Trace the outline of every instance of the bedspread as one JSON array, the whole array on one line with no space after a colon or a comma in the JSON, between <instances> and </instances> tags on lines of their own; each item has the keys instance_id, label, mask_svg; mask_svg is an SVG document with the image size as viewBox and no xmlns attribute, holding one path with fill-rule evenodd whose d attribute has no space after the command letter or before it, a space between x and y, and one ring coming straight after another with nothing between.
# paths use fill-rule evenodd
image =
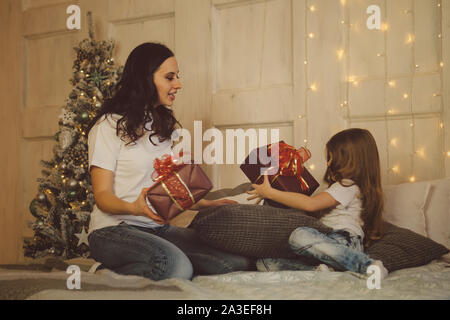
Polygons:
<instances>
[{"instance_id":1,"label":"bedspread","mask_svg":"<svg viewBox=\"0 0 450 320\"><path fill-rule=\"evenodd\" d=\"M206 276L197 276L191 281L179 279L169 279L161 281L154 281L140 277L119 275L109 270L100 270L95 273L81 272L81 290L67 290L66 281L69 275L63 271L39 272L0 270L0 294L3 299L30 299L34 300L49 299L132 299L197 300L195 299L236 300L253 299L260 300L345 299L450 299L450 263L440 260L436 260L424 266L400 270L390 273L388 277L382 281L380 289L367 289L367 277L350 272L296 271L262 272L236 272L222 275Z\"/></svg>"}]
</instances>

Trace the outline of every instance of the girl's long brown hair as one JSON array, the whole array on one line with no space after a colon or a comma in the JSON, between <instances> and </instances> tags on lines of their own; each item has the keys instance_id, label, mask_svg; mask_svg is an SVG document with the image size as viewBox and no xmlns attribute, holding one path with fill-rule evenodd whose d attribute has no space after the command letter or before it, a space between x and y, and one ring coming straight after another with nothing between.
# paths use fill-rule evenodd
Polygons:
<instances>
[{"instance_id":1,"label":"girl's long brown hair","mask_svg":"<svg viewBox=\"0 0 450 320\"><path fill-rule=\"evenodd\" d=\"M327 161L331 161L324 176L324 180L330 185L337 182L344 186L350 186L342 182L343 179L351 179L359 187L361 192L362 208L361 217L364 223L363 230L365 234L364 243L366 247L370 245L373 240L380 239L382 234L382 215L384 204L381 182L380 163L378 150L375 140L372 135L368 130L356 128L351 128L340 132L336 134L326 143Z\"/></svg>"}]
</instances>

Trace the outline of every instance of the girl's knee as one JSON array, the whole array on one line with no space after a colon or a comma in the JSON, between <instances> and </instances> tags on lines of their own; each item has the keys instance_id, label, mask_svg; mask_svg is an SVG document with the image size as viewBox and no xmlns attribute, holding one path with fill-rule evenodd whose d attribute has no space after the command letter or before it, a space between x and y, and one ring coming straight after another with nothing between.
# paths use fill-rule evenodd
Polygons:
<instances>
[{"instance_id":1,"label":"girl's knee","mask_svg":"<svg viewBox=\"0 0 450 320\"><path fill-rule=\"evenodd\" d=\"M308 227L297 227L291 234L289 238L289 245L292 247L302 247L307 245L314 241L315 236L317 232L316 230Z\"/></svg>"}]
</instances>

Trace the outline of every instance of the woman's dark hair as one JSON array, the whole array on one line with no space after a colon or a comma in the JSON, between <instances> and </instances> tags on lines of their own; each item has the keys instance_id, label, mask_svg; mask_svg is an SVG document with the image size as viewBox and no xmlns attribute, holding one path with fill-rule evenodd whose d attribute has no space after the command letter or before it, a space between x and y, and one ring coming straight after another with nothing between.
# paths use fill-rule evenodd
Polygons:
<instances>
[{"instance_id":1,"label":"woman's dark hair","mask_svg":"<svg viewBox=\"0 0 450 320\"><path fill-rule=\"evenodd\" d=\"M153 132L149 137L150 142L154 144L150 137L157 135L160 143L171 137L177 123L181 126L174 116L172 110L162 105L158 105L159 98L157 89L154 83L153 78L154 74L163 62L169 58L174 56L173 52L164 45L156 43L143 43L135 48L129 55L125 64L121 78L117 84L112 98L106 100L95 116L90 122L86 131L86 135L99 119L104 115L118 114L122 116L117 122L116 133L118 137L121 131L121 139L127 138L127 145L133 143L145 134L141 129L148 130L144 126L148 121L153 120L151 128Z\"/></svg>"}]
</instances>

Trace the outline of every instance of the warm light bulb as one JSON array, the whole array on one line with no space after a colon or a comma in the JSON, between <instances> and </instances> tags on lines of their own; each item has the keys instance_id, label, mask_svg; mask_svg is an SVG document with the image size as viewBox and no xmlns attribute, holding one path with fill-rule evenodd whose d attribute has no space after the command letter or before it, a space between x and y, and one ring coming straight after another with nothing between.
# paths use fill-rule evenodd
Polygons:
<instances>
[{"instance_id":1,"label":"warm light bulb","mask_svg":"<svg viewBox=\"0 0 450 320\"><path fill-rule=\"evenodd\" d=\"M313 91L317 91L317 87L316 83L312 83L314 84L311 84L310 89Z\"/></svg>"},{"instance_id":2,"label":"warm light bulb","mask_svg":"<svg viewBox=\"0 0 450 320\"><path fill-rule=\"evenodd\" d=\"M398 141L398 139L396 138L394 138L390 140L390 144L394 147L397 147Z\"/></svg>"},{"instance_id":3,"label":"warm light bulb","mask_svg":"<svg viewBox=\"0 0 450 320\"><path fill-rule=\"evenodd\" d=\"M315 165L314 164L310 164L312 165L309 165L309 169L314 170L315 169Z\"/></svg>"},{"instance_id":4,"label":"warm light bulb","mask_svg":"<svg viewBox=\"0 0 450 320\"><path fill-rule=\"evenodd\" d=\"M388 83L388 85L392 88L394 88L396 86L396 82L394 80L390 80Z\"/></svg>"},{"instance_id":5,"label":"warm light bulb","mask_svg":"<svg viewBox=\"0 0 450 320\"><path fill-rule=\"evenodd\" d=\"M353 81L353 85L354 87L358 87L359 85L359 81Z\"/></svg>"},{"instance_id":6,"label":"warm light bulb","mask_svg":"<svg viewBox=\"0 0 450 320\"><path fill-rule=\"evenodd\" d=\"M450 151L447 151L447 156L450 157Z\"/></svg>"},{"instance_id":7,"label":"warm light bulb","mask_svg":"<svg viewBox=\"0 0 450 320\"><path fill-rule=\"evenodd\" d=\"M343 57L345 52L343 49L339 49L338 51L337 49L337 55L339 60L342 60Z\"/></svg>"},{"instance_id":8,"label":"warm light bulb","mask_svg":"<svg viewBox=\"0 0 450 320\"><path fill-rule=\"evenodd\" d=\"M406 99L410 96L406 93L404 93L403 96L404 99Z\"/></svg>"},{"instance_id":9,"label":"warm light bulb","mask_svg":"<svg viewBox=\"0 0 450 320\"><path fill-rule=\"evenodd\" d=\"M414 41L414 35L410 34L408 34L406 39L406 43L409 44L413 43Z\"/></svg>"},{"instance_id":10,"label":"warm light bulb","mask_svg":"<svg viewBox=\"0 0 450 320\"><path fill-rule=\"evenodd\" d=\"M298 119L302 119L304 117L302 115L298 115Z\"/></svg>"},{"instance_id":11,"label":"warm light bulb","mask_svg":"<svg viewBox=\"0 0 450 320\"><path fill-rule=\"evenodd\" d=\"M412 183L416 181L416 179L414 175L409 177L409 181Z\"/></svg>"},{"instance_id":12,"label":"warm light bulb","mask_svg":"<svg viewBox=\"0 0 450 320\"><path fill-rule=\"evenodd\" d=\"M397 173L399 172L399 166L398 165L394 165L396 166L392 167L392 172Z\"/></svg>"},{"instance_id":13,"label":"warm light bulb","mask_svg":"<svg viewBox=\"0 0 450 320\"><path fill-rule=\"evenodd\" d=\"M313 5L309 7L309 10L313 12L317 10L316 9L314 5Z\"/></svg>"},{"instance_id":14,"label":"warm light bulb","mask_svg":"<svg viewBox=\"0 0 450 320\"><path fill-rule=\"evenodd\" d=\"M442 129L444 126L443 122L440 123L440 128Z\"/></svg>"},{"instance_id":15,"label":"warm light bulb","mask_svg":"<svg viewBox=\"0 0 450 320\"><path fill-rule=\"evenodd\" d=\"M344 6L345 6L346 2L346 0L340 0L341 5Z\"/></svg>"},{"instance_id":16,"label":"warm light bulb","mask_svg":"<svg viewBox=\"0 0 450 320\"><path fill-rule=\"evenodd\" d=\"M306 139L302 140L305 142L303 143L307 143L308 140Z\"/></svg>"},{"instance_id":17,"label":"warm light bulb","mask_svg":"<svg viewBox=\"0 0 450 320\"><path fill-rule=\"evenodd\" d=\"M312 32L308 34L308 38L313 39L315 37L314 32L313 34Z\"/></svg>"},{"instance_id":18,"label":"warm light bulb","mask_svg":"<svg viewBox=\"0 0 450 320\"><path fill-rule=\"evenodd\" d=\"M381 31L387 31L389 29L389 25L386 23L382 23L381 27Z\"/></svg>"},{"instance_id":19,"label":"warm light bulb","mask_svg":"<svg viewBox=\"0 0 450 320\"><path fill-rule=\"evenodd\" d=\"M306 61L305 59L304 64L307 65L308 63L307 59Z\"/></svg>"},{"instance_id":20,"label":"warm light bulb","mask_svg":"<svg viewBox=\"0 0 450 320\"><path fill-rule=\"evenodd\" d=\"M395 110L394 109L390 109L387 111L389 115L390 113L391 115L395 113Z\"/></svg>"},{"instance_id":21,"label":"warm light bulb","mask_svg":"<svg viewBox=\"0 0 450 320\"><path fill-rule=\"evenodd\" d=\"M444 62L440 62L440 67L444 67Z\"/></svg>"},{"instance_id":22,"label":"warm light bulb","mask_svg":"<svg viewBox=\"0 0 450 320\"><path fill-rule=\"evenodd\" d=\"M417 156L418 155L422 158L426 157L425 156L425 152L424 148L422 148L416 151Z\"/></svg>"}]
</instances>

